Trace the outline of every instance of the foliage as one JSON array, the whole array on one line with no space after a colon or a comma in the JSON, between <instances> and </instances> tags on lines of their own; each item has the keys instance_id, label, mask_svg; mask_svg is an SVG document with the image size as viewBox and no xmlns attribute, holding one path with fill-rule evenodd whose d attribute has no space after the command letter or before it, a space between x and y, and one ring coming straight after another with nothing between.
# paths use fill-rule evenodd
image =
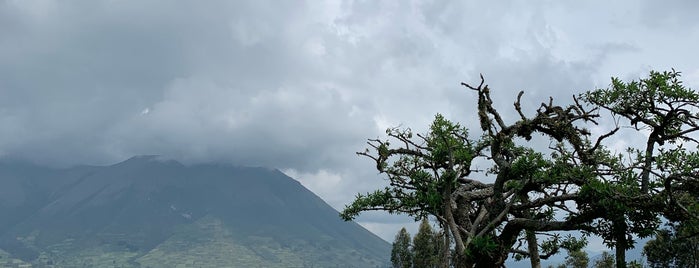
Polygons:
<instances>
[{"instance_id":1,"label":"foliage","mask_svg":"<svg viewBox=\"0 0 699 268\"><path fill-rule=\"evenodd\" d=\"M420 267L429 268L434 267L449 267L449 263L443 266L442 259L450 247L444 246L445 238L443 232L433 230L427 218L424 218L421 223L417 234L413 237L412 244L409 243L409 235L403 227L396 236L396 240L393 244L393 250L392 261L395 267ZM410 265L406 262L397 263L398 260L407 260L410 259ZM401 255L409 255L409 257L404 257L400 258Z\"/></svg>"},{"instance_id":2,"label":"foliage","mask_svg":"<svg viewBox=\"0 0 699 268\"><path fill-rule=\"evenodd\" d=\"M437 114L427 133L417 135L410 129L387 129L387 140L369 139L370 148L357 154L373 159L379 172L388 176L388 186L372 193L360 195L340 215L347 221L368 210L383 210L392 213L406 213L419 219L428 215L434 216L454 242L456 267L501 267L511 252L519 258L530 257L533 265L565 248L572 251L585 245L584 240L558 237L556 231L578 230L603 237L607 245L616 248L617 267L625 267L625 250L633 246L632 234L643 238L652 235L659 226L661 215L676 223L699 218L696 194L699 189L699 155L685 148L698 143L691 135L699 129L699 95L682 85L679 72L650 72L650 77L626 83L613 77L611 88L594 90L573 98L573 103L566 106L555 105L552 99L541 104L532 116L527 116L520 103L524 92L519 93L513 107L517 115L512 122L507 122L493 104L489 88L482 78L479 86L461 84L477 93L476 107L481 135L471 138L467 129ZM629 148L623 153L612 151L608 146L611 137L620 136L620 129L626 135L645 137L645 142ZM606 132L592 134L589 128L603 129L597 125L606 109L615 125ZM535 137L539 140L549 140L548 149L529 141ZM486 169L474 167L475 162L488 165ZM539 242L541 234L548 239Z\"/></svg>"},{"instance_id":3,"label":"foliage","mask_svg":"<svg viewBox=\"0 0 699 268\"><path fill-rule=\"evenodd\" d=\"M674 235L671 231L667 230L659 230L654 239L648 241L644 247L643 253L647 258L647 260L650 266L655 268L668 267L673 267L676 258L675 254Z\"/></svg>"},{"instance_id":4,"label":"foliage","mask_svg":"<svg viewBox=\"0 0 699 268\"><path fill-rule=\"evenodd\" d=\"M641 261L635 260L632 261L626 264L630 268L642 268L644 267Z\"/></svg>"},{"instance_id":5,"label":"foliage","mask_svg":"<svg viewBox=\"0 0 699 268\"><path fill-rule=\"evenodd\" d=\"M615 266L615 256L606 251L603 251L599 259L595 260L594 264L593 262L593 267L596 268L614 268Z\"/></svg>"},{"instance_id":6,"label":"foliage","mask_svg":"<svg viewBox=\"0 0 699 268\"><path fill-rule=\"evenodd\" d=\"M654 239L648 241L644 247L643 252L647 260L651 267L699 267L699 233L696 225L689 223L683 223L676 225L671 225L671 230L665 229L658 231Z\"/></svg>"},{"instance_id":7,"label":"foliage","mask_svg":"<svg viewBox=\"0 0 699 268\"><path fill-rule=\"evenodd\" d=\"M410 140L413 136L412 130L408 129L402 130L394 128L386 131L387 135L409 143L406 147L426 148L427 145L431 148L429 154L411 148L389 149L392 144L388 141L370 140L378 144L370 144L379 153L376 157L370 156L368 149L360 154L369 156L377 161L377 169L382 172L388 174L392 186L366 195L358 194L355 202L347 206L341 214L343 219L349 220L355 217L362 211L374 208L384 210L390 213L406 213L413 216L418 220L430 214L437 214L441 209L443 199L440 191L447 186L455 185L459 174L453 174L437 166L433 166L438 173L433 173L428 169L422 169L423 166L440 165L450 161L446 158L453 158L452 164L457 161L465 163L470 162L473 157L473 151L469 143L465 138L468 134L466 129L447 120L442 115L437 115L431 127L431 134L426 137L421 136L426 144L422 145L413 144ZM398 158L389 165L389 158L399 157Z\"/></svg>"},{"instance_id":8,"label":"foliage","mask_svg":"<svg viewBox=\"0 0 699 268\"><path fill-rule=\"evenodd\" d=\"M628 121L628 127L638 131L648 132L644 148L630 148L626 151L632 155L627 163L617 162L617 167L609 174L602 178L616 184L605 183L596 191L607 191L607 198L591 206L606 209L607 214L598 221L599 233L610 247L615 245L618 267L623 267L625 250L632 247L631 233L644 238L652 235L659 226L660 221L658 215L662 214L669 219L682 221L697 216L689 208L695 200L683 200L679 197L684 195L679 189L692 185L696 185L698 170L696 153L689 152L685 149L684 144L697 144L697 140L690 135L699 129L699 94L684 86L679 79L681 74L673 70L668 72L651 72L648 78L626 83L617 78L612 78L612 88L594 90L583 95L585 100L610 112L613 116L623 118Z\"/></svg>"},{"instance_id":9,"label":"foliage","mask_svg":"<svg viewBox=\"0 0 699 268\"><path fill-rule=\"evenodd\" d=\"M569 253L565 260L565 264L569 267L576 268L587 268L589 263L589 258L587 252L586 252L582 250L577 250L575 251L569 251Z\"/></svg>"},{"instance_id":10,"label":"foliage","mask_svg":"<svg viewBox=\"0 0 699 268\"><path fill-rule=\"evenodd\" d=\"M439 244L440 240L437 233L433 231L426 217L422 219L418 232L413 239L413 263L414 267L422 267L429 268L438 266L440 259Z\"/></svg>"},{"instance_id":11,"label":"foliage","mask_svg":"<svg viewBox=\"0 0 699 268\"><path fill-rule=\"evenodd\" d=\"M410 235L405 228L402 228L396 236L394 241L392 245L391 258L391 262L394 268L411 268L413 263L413 254L411 246L411 240Z\"/></svg>"}]
</instances>

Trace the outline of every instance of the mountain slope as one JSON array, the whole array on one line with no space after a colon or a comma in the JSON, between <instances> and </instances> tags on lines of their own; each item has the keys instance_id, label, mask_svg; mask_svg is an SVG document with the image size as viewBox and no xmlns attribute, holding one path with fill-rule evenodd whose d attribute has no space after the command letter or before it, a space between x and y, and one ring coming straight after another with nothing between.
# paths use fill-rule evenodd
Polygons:
<instances>
[{"instance_id":1,"label":"mountain slope","mask_svg":"<svg viewBox=\"0 0 699 268\"><path fill-rule=\"evenodd\" d=\"M366 267L383 266L388 258L390 245L353 222L344 222L339 219L337 212L299 183L276 170L215 164L206 164L186 166L174 161L166 161L153 156L141 156L107 167L83 166L66 169L53 169L17 163L0 163L0 176L0 248L14 257L40 265L70 266L103 263L119 264L134 267L170 267L180 261L206 267L216 267L225 263L234 267L248 267L251 263L265 267Z\"/></svg>"}]
</instances>

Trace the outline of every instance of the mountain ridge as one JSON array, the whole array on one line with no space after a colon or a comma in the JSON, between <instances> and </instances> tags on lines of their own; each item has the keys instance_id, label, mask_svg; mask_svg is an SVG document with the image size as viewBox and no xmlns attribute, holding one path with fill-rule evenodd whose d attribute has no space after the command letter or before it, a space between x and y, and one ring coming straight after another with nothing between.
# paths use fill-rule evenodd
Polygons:
<instances>
[{"instance_id":1,"label":"mountain ridge","mask_svg":"<svg viewBox=\"0 0 699 268\"><path fill-rule=\"evenodd\" d=\"M0 213L7 216L0 220L0 248L15 257L31 263L44 262L57 263L65 259L53 259L47 250L70 240L70 251L81 252L95 246L104 248L123 247L127 262L134 267L139 267L138 260L158 248L164 243L179 244L173 237L188 237L177 232L189 230L207 235L228 234L230 242L213 237L208 239L240 250L247 248L261 256L240 258L280 259L282 255L309 265L345 265L359 267L385 266L391 246L382 239L353 222L342 222L333 208L298 182L275 169L234 166L230 164L212 163L187 165L157 156L136 156L110 166L77 166L69 168L48 168L37 165L0 162L0 190ZM264 254L257 246L262 244L277 245ZM350 252L350 257L339 256L336 252ZM216 232L206 229L218 225ZM197 231L191 226L199 226L204 229ZM206 244L200 244L198 249L207 248Z\"/></svg>"}]
</instances>

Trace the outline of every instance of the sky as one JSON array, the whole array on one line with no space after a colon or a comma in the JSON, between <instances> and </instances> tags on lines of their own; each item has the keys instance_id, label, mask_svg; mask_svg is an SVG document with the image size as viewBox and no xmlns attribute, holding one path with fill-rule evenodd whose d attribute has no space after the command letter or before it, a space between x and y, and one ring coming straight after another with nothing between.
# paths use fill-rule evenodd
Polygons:
<instances>
[{"instance_id":1,"label":"sky","mask_svg":"<svg viewBox=\"0 0 699 268\"><path fill-rule=\"evenodd\" d=\"M698 1L329 1L274 1L66 0L0 0L0 158L16 158L53 166L68 166L80 164L109 165L136 155L160 155L187 163L220 162L276 168L295 178L339 211L359 192L372 191L386 184L369 159L354 155L366 147L366 138L384 138L386 128L400 126L423 133L437 112L471 129L475 127L475 93L460 86L461 82L477 84L482 73L492 89L495 104L509 120L516 118L512 106L517 92L524 89L523 106L532 115L537 105L551 97L568 104L574 94L609 85L611 76L629 80L645 76L651 70L681 70L686 86L699 89L699 21L694 14L699 8ZM389 242L402 225L416 230L410 218L370 212L357 221Z\"/></svg>"}]
</instances>

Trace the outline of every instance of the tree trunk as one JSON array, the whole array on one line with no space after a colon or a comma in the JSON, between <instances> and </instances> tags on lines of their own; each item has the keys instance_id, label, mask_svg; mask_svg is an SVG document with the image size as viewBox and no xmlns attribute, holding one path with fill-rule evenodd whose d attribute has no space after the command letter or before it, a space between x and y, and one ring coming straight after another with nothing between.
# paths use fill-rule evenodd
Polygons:
<instances>
[{"instance_id":1,"label":"tree trunk","mask_svg":"<svg viewBox=\"0 0 699 268\"><path fill-rule=\"evenodd\" d=\"M616 261L616 267L619 268L626 268L625 255L625 247L617 244L616 247L616 251L615 255ZM618 240L617 243L619 242Z\"/></svg>"},{"instance_id":2,"label":"tree trunk","mask_svg":"<svg viewBox=\"0 0 699 268\"><path fill-rule=\"evenodd\" d=\"M452 196L451 198L452 191L451 184L447 183L445 188L442 194L443 195L442 204L444 211L444 217L446 222L446 226L445 231L450 231L455 243L455 251L454 266L457 268L471 268L466 266L466 259L465 254L466 246L463 241L460 232L456 223L454 217L452 209Z\"/></svg>"},{"instance_id":3,"label":"tree trunk","mask_svg":"<svg viewBox=\"0 0 699 268\"><path fill-rule=\"evenodd\" d=\"M450 267L451 257L451 252L450 243L449 232L447 228L444 228L443 233L443 246L442 251L443 249L440 266L442 268L448 268ZM442 225L446 227L446 222Z\"/></svg>"},{"instance_id":4,"label":"tree trunk","mask_svg":"<svg viewBox=\"0 0 699 268\"><path fill-rule=\"evenodd\" d=\"M531 266L533 268L541 268L541 263L540 256L538 250L538 243L536 235L534 231L529 230L525 230L525 233L528 246L528 250ZM523 203L527 204L530 202L528 194L520 194ZM531 211L527 210L523 212L523 213L526 218L531 218Z\"/></svg>"},{"instance_id":5,"label":"tree trunk","mask_svg":"<svg viewBox=\"0 0 699 268\"><path fill-rule=\"evenodd\" d=\"M626 233L627 227L625 221L622 215L622 219L617 221L613 222L615 234L615 238L616 242L615 248L616 268L626 268L625 254L628 247L628 243Z\"/></svg>"},{"instance_id":6,"label":"tree trunk","mask_svg":"<svg viewBox=\"0 0 699 268\"><path fill-rule=\"evenodd\" d=\"M526 231L526 237L528 245L528 251L529 251L531 267L534 268L541 268L541 264L540 257L538 250L538 244L536 235L533 231L527 230Z\"/></svg>"}]
</instances>

